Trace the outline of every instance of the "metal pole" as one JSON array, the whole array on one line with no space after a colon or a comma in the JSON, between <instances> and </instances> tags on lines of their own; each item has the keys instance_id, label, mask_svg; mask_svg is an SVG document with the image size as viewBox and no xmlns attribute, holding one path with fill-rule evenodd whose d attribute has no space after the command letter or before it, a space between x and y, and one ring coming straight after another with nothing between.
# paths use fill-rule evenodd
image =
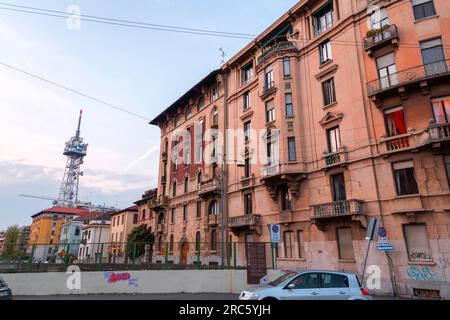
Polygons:
<instances>
[{"instance_id":1,"label":"metal pole","mask_svg":"<svg viewBox=\"0 0 450 320\"><path fill-rule=\"evenodd\" d=\"M30 273L32 269L32 265L35 251L36 247L36 244L33 244L31 254L29 260L29 269Z\"/></svg>"},{"instance_id":2,"label":"metal pole","mask_svg":"<svg viewBox=\"0 0 450 320\"><path fill-rule=\"evenodd\" d=\"M276 261L275 246L276 244L275 243L271 243L272 259L272 269L275 270L276 270Z\"/></svg>"},{"instance_id":3,"label":"metal pole","mask_svg":"<svg viewBox=\"0 0 450 320\"><path fill-rule=\"evenodd\" d=\"M197 269L200 269L201 264L200 255L200 242L198 242L197 245Z\"/></svg>"},{"instance_id":4,"label":"metal pole","mask_svg":"<svg viewBox=\"0 0 450 320\"><path fill-rule=\"evenodd\" d=\"M104 245L102 242L101 247L101 251L99 257L98 265L99 269L100 272L102 268L102 260L104 259L102 259L104 247Z\"/></svg>"},{"instance_id":5,"label":"metal pole","mask_svg":"<svg viewBox=\"0 0 450 320\"><path fill-rule=\"evenodd\" d=\"M234 250L233 254L234 269L238 268L237 267L237 244L235 241L233 244L233 252Z\"/></svg>"},{"instance_id":6,"label":"metal pole","mask_svg":"<svg viewBox=\"0 0 450 320\"><path fill-rule=\"evenodd\" d=\"M366 251L365 259L363 268L362 273L361 280L361 284L364 288L365 269L366 270L368 258L371 244L372 240L372 238L371 237L368 241L368 243Z\"/></svg>"},{"instance_id":7,"label":"metal pole","mask_svg":"<svg viewBox=\"0 0 450 320\"><path fill-rule=\"evenodd\" d=\"M169 245L167 241L165 244L165 265L167 268L168 262L168 253L169 255L168 248Z\"/></svg>"}]
</instances>

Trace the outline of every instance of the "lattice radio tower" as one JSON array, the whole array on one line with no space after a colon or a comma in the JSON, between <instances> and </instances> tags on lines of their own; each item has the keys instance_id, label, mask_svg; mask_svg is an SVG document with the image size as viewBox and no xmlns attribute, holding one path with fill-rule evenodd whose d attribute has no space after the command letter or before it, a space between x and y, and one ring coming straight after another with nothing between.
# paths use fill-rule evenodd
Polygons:
<instances>
[{"instance_id":1,"label":"lattice radio tower","mask_svg":"<svg viewBox=\"0 0 450 320\"><path fill-rule=\"evenodd\" d=\"M83 160L87 153L88 144L83 144L83 138L80 137L80 132L82 116L82 110L80 110L78 125L76 135L67 142L63 153L67 158L67 162L63 179L62 181L57 204L63 207L75 207L78 202L78 198L79 178L84 175L81 169L81 165L83 164Z\"/></svg>"}]
</instances>

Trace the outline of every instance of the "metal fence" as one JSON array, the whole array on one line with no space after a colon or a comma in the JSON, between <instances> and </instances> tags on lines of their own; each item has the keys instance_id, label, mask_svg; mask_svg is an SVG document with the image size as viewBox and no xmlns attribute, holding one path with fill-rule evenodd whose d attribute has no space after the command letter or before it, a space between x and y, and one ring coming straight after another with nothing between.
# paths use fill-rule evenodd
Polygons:
<instances>
[{"instance_id":1,"label":"metal fence","mask_svg":"<svg viewBox=\"0 0 450 320\"><path fill-rule=\"evenodd\" d=\"M0 273L35 272L65 272L69 266L76 265L83 271L147 270L225 269L247 269L247 244L240 242L215 243L193 242L134 243L91 243L83 241L79 243L59 244L48 244L20 245L13 252L5 253L0 257ZM276 269L276 249L269 243L265 243L265 257L267 269Z\"/></svg>"}]
</instances>

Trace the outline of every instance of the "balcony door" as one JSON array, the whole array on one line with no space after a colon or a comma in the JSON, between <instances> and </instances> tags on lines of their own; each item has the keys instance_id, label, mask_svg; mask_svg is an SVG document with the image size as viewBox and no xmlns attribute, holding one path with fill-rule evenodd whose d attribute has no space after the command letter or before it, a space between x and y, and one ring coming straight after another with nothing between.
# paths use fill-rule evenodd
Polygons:
<instances>
[{"instance_id":1,"label":"balcony door","mask_svg":"<svg viewBox=\"0 0 450 320\"><path fill-rule=\"evenodd\" d=\"M402 107L396 107L389 109L385 110L385 118L387 135L388 137L392 137L405 134L407 133L407 130L405 121L404 116L404 112Z\"/></svg>"},{"instance_id":2,"label":"balcony door","mask_svg":"<svg viewBox=\"0 0 450 320\"><path fill-rule=\"evenodd\" d=\"M381 30L386 26L390 25L389 21L386 8L380 8L382 9L378 10L371 15L370 20L372 30ZM391 31L388 30L381 32L373 37L375 43L376 43L382 40L391 36L390 32Z\"/></svg>"},{"instance_id":3,"label":"balcony door","mask_svg":"<svg viewBox=\"0 0 450 320\"><path fill-rule=\"evenodd\" d=\"M377 64L380 86L382 89L386 89L398 84L398 79L396 66L395 62L395 58L393 52L388 54L377 58Z\"/></svg>"},{"instance_id":4,"label":"balcony door","mask_svg":"<svg viewBox=\"0 0 450 320\"><path fill-rule=\"evenodd\" d=\"M445 72L448 70L446 62L442 45L442 42L440 38L430 40L421 42L420 44L423 62L425 69L425 74L428 76Z\"/></svg>"},{"instance_id":5,"label":"balcony door","mask_svg":"<svg viewBox=\"0 0 450 320\"><path fill-rule=\"evenodd\" d=\"M432 101L433 110L437 126L438 125L443 125L449 123L450 123L450 96L434 99Z\"/></svg>"},{"instance_id":6,"label":"balcony door","mask_svg":"<svg viewBox=\"0 0 450 320\"><path fill-rule=\"evenodd\" d=\"M341 174L336 174L331 176L331 184L333 200L334 202L347 200L346 193L344 175L343 173L339 173Z\"/></svg>"}]
</instances>

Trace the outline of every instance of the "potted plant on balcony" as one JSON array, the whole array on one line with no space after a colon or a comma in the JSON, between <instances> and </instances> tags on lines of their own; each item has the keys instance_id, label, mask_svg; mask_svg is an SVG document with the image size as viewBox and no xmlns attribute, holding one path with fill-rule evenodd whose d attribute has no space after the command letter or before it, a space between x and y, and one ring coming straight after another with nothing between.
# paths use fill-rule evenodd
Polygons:
<instances>
[{"instance_id":1,"label":"potted plant on balcony","mask_svg":"<svg viewBox=\"0 0 450 320\"><path fill-rule=\"evenodd\" d=\"M368 38L372 38L390 29L391 27L392 26L388 24L381 27L382 28L377 28L371 29L367 31L366 36Z\"/></svg>"}]
</instances>

